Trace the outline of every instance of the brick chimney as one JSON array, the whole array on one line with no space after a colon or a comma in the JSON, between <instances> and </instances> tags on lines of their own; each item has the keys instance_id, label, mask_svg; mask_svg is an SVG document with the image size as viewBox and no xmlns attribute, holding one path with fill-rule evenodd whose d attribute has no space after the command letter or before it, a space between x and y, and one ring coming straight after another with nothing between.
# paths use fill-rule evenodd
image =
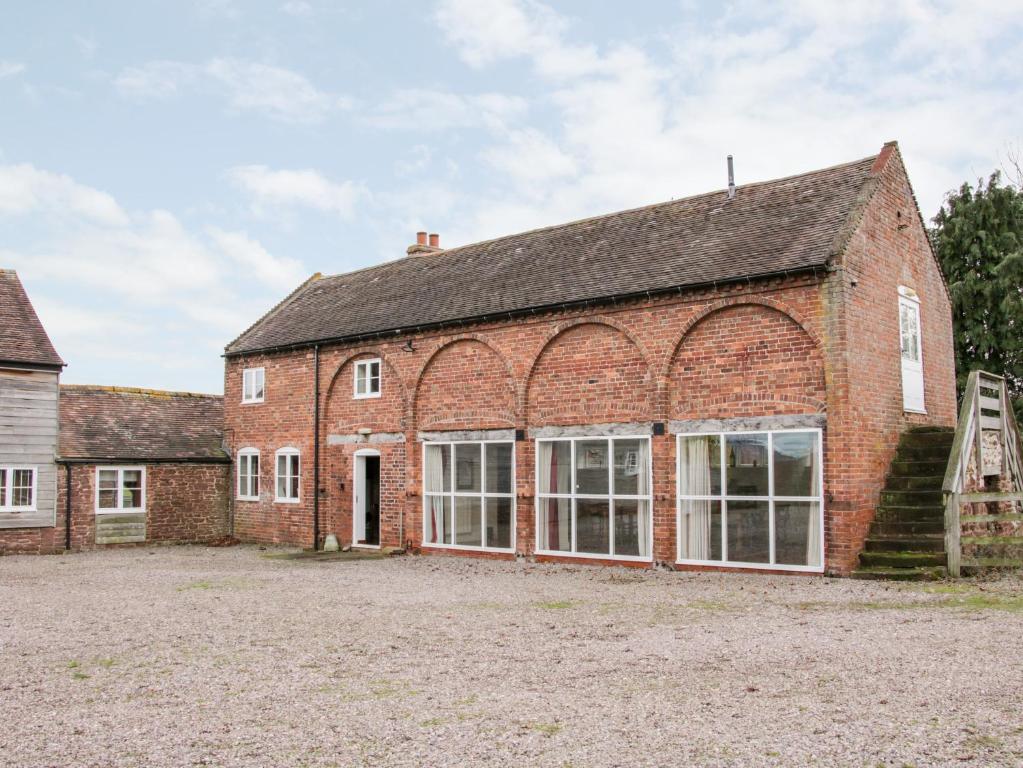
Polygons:
<instances>
[{"instance_id":1,"label":"brick chimney","mask_svg":"<svg viewBox=\"0 0 1023 768\"><path fill-rule=\"evenodd\" d=\"M426 231L420 231L416 233L416 243L407 248L407 252L408 256L421 256L439 252L443 250L439 244L439 234L435 233L428 234Z\"/></svg>"}]
</instances>

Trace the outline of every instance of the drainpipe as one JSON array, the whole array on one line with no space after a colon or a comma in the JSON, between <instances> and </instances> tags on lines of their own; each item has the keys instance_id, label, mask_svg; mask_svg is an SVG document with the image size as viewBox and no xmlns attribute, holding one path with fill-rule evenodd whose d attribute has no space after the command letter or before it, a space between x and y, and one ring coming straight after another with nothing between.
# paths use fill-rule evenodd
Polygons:
<instances>
[{"instance_id":1,"label":"drainpipe","mask_svg":"<svg viewBox=\"0 0 1023 768\"><path fill-rule=\"evenodd\" d=\"M72 464L69 462L65 464L66 475L65 506L65 550L70 551L72 543L72 504L71 500L72 488Z\"/></svg>"},{"instance_id":2,"label":"drainpipe","mask_svg":"<svg viewBox=\"0 0 1023 768\"><path fill-rule=\"evenodd\" d=\"M313 551L318 550L320 529L319 511L320 461L319 419L319 344L313 347L314 371L314 414L313 483L314 487L313 502Z\"/></svg>"}]
</instances>

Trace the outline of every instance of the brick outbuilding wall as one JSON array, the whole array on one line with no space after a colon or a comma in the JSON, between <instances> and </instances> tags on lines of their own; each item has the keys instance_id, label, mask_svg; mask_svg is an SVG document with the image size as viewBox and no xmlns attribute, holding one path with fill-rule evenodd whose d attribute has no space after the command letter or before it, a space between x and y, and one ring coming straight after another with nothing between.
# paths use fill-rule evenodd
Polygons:
<instances>
[{"instance_id":1,"label":"brick outbuilding wall","mask_svg":"<svg viewBox=\"0 0 1023 768\"><path fill-rule=\"evenodd\" d=\"M319 507L321 534L336 533L342 543L351 541L353 459L357 450L373 449L381 454L382 546L420 545L422 541L422 431L516 429L525 437L515 442L516 553L531 556L535 549L535 447L532 430L576 425L669 423L673 420L795 416L813 417L824 423L825 565L829 572L846 573L854 566L900 431L910 423L954 424L955 408L951 323L947 295L914 205L901 161L890 153L877 168L876 189L844 251L831 269L707 288L583 309L538 313L527 318L458 326L447 331L401 334L373 342L322 345L319 351L320 470ZM225 438L232 453L247 446L260 450L262 494L258 501L233 501L235 532L243 540L311 546L313 525L314 352L310 349L228 356L225 367ZM927 415L903 414L897 317L899 284L912 286L921 294ZM676 561L675 436L652 435L654 561ZM272 494L274 451L294 446L302 453L301 501L297 504L276 504ZM380 398L357 400L352 397L353 361L370 357L382 359L383 387ZM242 369L261 366L266 368L266 400L259 404L241 404Z\"/></svg>"}]
</instances>

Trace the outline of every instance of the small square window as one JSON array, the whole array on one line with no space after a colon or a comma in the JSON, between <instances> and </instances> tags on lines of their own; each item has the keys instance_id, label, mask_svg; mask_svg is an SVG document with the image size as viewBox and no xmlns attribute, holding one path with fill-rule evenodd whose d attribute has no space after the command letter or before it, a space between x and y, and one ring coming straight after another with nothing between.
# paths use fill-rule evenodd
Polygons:
<instances>
[{"instance_id":1,"label":"small square window","mask_svg":"<svg viewBox=\"0 0 1023 768\"><path fill-rule=\"evenodd\" d=\"M354 399L381 397L381 363L380 358L356 361L354 371Z\"/></svg>"},{"instance_id":2,"label":"small square window","mask_svg":"<svg viewBox=\"0 0 1023 768\"><path fill-rule=\"evenodd\" d=\"M34 511L36 502L36 467L1 467L0 472L0 509L7 511Z\"/></svg>"},{"instance_id":3,"label":"small square window","mask_svg":"<svg viewBox=\"0 0 1023 768\"><path fill-rule=\"evenodd\" d=\"M145 510L145 467L104 467L97 469L96 498L96 513L141 512Z\"/></svg>"},{"instance_id":4,"label":"small square window","mask_svg":"<svg viewBox=\"0 0 1023 768\"><path fill-rule=\"evenodd\" d=\"M265 381L265 368L251 368L243 370L243 403L258 403L264 401Z\"/></svg>"}]
</instances>

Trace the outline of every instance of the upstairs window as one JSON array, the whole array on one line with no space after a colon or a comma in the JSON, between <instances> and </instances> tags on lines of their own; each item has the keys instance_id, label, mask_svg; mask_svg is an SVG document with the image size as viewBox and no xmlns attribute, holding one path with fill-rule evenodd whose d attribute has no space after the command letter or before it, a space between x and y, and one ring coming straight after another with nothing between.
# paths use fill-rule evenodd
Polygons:
<instances>
[{"instance_id":1,"label":"upstairs window","mask_svg":"<svg viewBox=\"0 0 1023 768\"><path fill-rule=\"evenodd\" d=\"M34 511L36 502L36 478L37 472L35 467L0 467L0 510L7 511Z\"/></svg>"},{"instance_id":2,"label":"upstairs window","mask_svg":"<svg viewBox=\"0 0 1023 768\"><path fill-rule=\"evenodd\" d=\"M259 453L257 449L247 448L239 451L237 467L237 499L242 500L258 500L260 491L259 484Z\"/></svg>"},{"instance_id":3,"label":"upstairs window","mask_svg":"<svg viewBox=\"0 0 1023 768\"><path fill-rule=\"evenodd\" d=\"M298 450L291 448L285 448L276 452L276 501L286 503L298 503L300 499L300 455Z\"/></svg>"},{"instance_id":4,"label":"upstairs window","mask_svg":"<svg viewBox=\"0 0 1023 768\"><path fill-rule=\"evenodd\" d=\"M145 467L98 467L97 472L96 513L140 512L145 510Z\"/></svg>"},{"instance_id":5,"label":"upstairs window","mask_svg":"<svg viewBox=\"0 0 1023 768\"><path fill-rule=\"evenodd\" d=\"M354 372L354 398L358 399L380 397L381 391L381 362L379 358L356 361Z\"/></svg>"},{"instance_id":6,"label":"upstairs window","mask_svg":"<svg viewBox=\"0 0 1023 768\"><path fill-rule=\"evenodd\" d=\"M243 403L259 403L264 401L264 395L265 369L261 367L246 369L243 372Z\"/></svg>"}]
</instances>

